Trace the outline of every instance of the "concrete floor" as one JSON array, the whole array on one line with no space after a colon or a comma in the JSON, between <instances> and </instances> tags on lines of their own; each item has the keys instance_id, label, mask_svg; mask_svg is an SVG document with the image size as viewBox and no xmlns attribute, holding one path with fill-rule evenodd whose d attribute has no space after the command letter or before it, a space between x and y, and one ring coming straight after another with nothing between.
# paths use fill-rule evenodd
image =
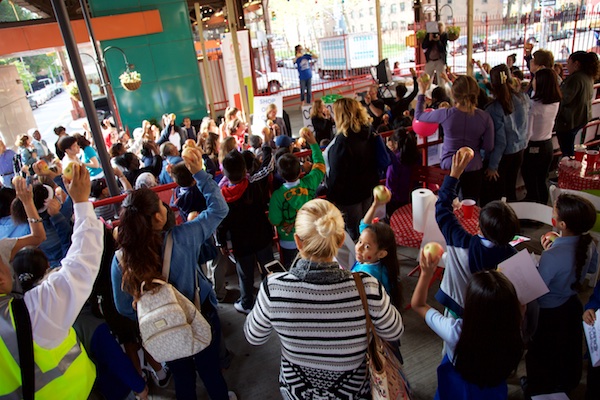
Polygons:
<instances>
[{"instance_id":1,"label":"concrete floor","mask_svg":"<svg viewBox=\"0 0 600 400\"><path fill-rule=\"evenodd\" d=\"M232 304L237 296L237 276L228 275L228 288L231 292L225 302L218 307L228 348L235 354L230 368L223 373L231 390L235 391L241 400L259 400L280 399L278 381L280 349L278 338L274 334L266 345L256 347L249 345L244 338L243 331L244 315L235 311ZM423 320L410 310L403 310L402 314L405 326L405 331L401 339L402 345L401 349L405 364L404 368L414 392L416 400L428 400L433 398L437 386L436 369L441 360L442 342L425 324ZM398 256L400 261L405 303L409 302L418 278L406 276L416 264L417 249L398 247ZM526 374L523 360L516 374L509 378L509 400L524 399L519 384L519 377ZM527 246L537 252L542 250L537 239L550 227L526 226L521 229L524 235L534 239ZM165 389L151 388L151 399L175 399L173 382ZM585 369L584 376L578 389L572 395L572 399L582 399L585 388ZM440 306L432 297L439 287L439 281L430 289L430 304L438 308ZM198 379L198 399L209 399L201 383ZM593 289L587 287L582 296L582 301L586 302ZM256 288L260 280L257 273Z\"/></svg>"}]
</instances>

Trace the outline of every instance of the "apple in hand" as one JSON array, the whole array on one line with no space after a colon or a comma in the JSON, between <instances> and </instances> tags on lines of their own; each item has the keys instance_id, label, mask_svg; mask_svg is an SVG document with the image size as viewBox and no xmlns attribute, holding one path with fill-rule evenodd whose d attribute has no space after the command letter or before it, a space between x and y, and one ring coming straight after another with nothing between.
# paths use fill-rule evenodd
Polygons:
<instances>
[{"instance_id":1,"label":"apple in hand","mask_svg":"<svg viewBox=\"0 0 600 400\"><path fill-rule=\"evenodd\" d=\"M181 154L182 158L187 159L193 158L194 156L194 151L195 147L185 147L182 152Z\"/></svg>"},{"instance_id":2,"label":"apple in hand","mask_svg":"<svg viewBox=\"0 0 600 400\"><path fill-rule=\"evenodd\" d=\"M191 221L195 219L199 214L199 212L197 211L193 211L188 214L187 221Z\"/></svg>"},{"instance_id":3,"label":"apple in hand","mask_svg":"<svg viewBox=\"0 0 600 400\"><path fill-rule=\"evenodd\" d=\"M373 190L373 194L377 200L381 203L386 203L390 201L391 199L391 193L389 189L386 186L382 185L377 185Z\"/></svg>"},{"instance_id":4,"label":"apple in hand","mask_svg":"<svg viewBox=\"0 0 600 400\"><path fill-rule=\"evenodd\" d=\"M557 239L556 238L560 237L560 234L556 232L552 231L545 233L543 237L543 238L549 240L547 241L553 242Z\"/></svg>"},{"instance_id":5,"label":"apple in hand","mask_svg":"<svg viewBox=\"0 0 600 400\"><path fill-rule=\"evenodd\" d=\"M461 159L465 159L465 158L469 160L469 163L474 157L474 150L469 147L466 147L466 146L459 149L458 148L457 154L459 154L461 158Z\"/></svg>"},{"instance_id":6,"label":"apple in hand","mask_svg":"<svg viewBox=\"0 0 600 400\"><path fill-rule=\"evenodd\" d=\"M36 162L37 169L38 168L42 173L46 173L49 171L49 167L47 162L44 160L40 160Z\"/></svg>"},{"instance_id":7,"label":"apple in hand","mask_svg":"<svg viewBox=\"0 0 600 400\"><path fill-rule=\"evenodd\" d=\"M428 83L430 80L431 79L429 74L425 73L424 72L421 76L421 81L424 83Z\"/></svg>"},{"instance_id":8,"label":"apple in hand","mask_svg":"<svg viewBox=\"0 0 600 400\"><path fill-rule=\"evenodd\" d=\"M443 254L444 253L444 249L443 248L439 243L435 242L429 242L424 246L423 250L424 256L429 257L434 260L439 260Z\"/></svg>"},{"instance_id":9,"label":"apple in hand","mask_svg":"<svg viewBox=\"0 0 600 400\"><path fill-rule=\"evenodd\" d=\"M187 139L184 144L184 148L189 147L196 147L196 142L192 139Z\"/></svg>"},{"instance_id":10,"label":"apple in hand","mask_svg":"<svg viewBox=\"0 0 600 400\"><path fill-rule=\"evenodd\" d=\"M71 181L73 178L74 171L73 167L73 163L68 163L67 165L63 167L63 177L68 180Z\"/></svg>"}]
</instances>

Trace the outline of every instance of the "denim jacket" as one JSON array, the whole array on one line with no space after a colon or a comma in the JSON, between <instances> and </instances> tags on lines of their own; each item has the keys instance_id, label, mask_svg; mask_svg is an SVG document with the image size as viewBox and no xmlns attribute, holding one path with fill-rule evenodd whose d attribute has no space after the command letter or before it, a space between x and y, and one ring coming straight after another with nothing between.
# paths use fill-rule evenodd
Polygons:
<instances>
[{"instance_id":1,"label":"denim jacket","mask_svg":"<svg viewBox=\"0 0 600 400\"><path fill-rule=\"evenodd\" d=\"M528 100L523 95L512 95L513 105L513 113L506 115L501 105L497 100L491 103L485 108L493 120L495 131L495 138L494 147L492 151L486 155L489 162L488 168L495 171L497 170L503 154L513 154L525 149L527 142L527 132L529 104Z\"/></svg>"},{"instance_id":2,"label":"denim jacket","mask_svg":"<svg viewBox=\"0 0 600 400\"><path fill-rule=\"evenodd\" d=\"M194 175L198 187L206 199L207 208L203 211L193 220L174 227L170 230L173 236L173 246L168 281L191 301L194 301L196 276L200 290L200 300L202 304L207 299L216 307L217 301L211 284L201 271L198 262L201 246L215 231L217 227L228 213L228 207L217 184L206 171L200 171ZM116 308L123 315L134 320L138 318L132 305L133 297L122 289L122 271L116 255L114 255L111 270L113 291Z\"/></svg>"}]
</instances>

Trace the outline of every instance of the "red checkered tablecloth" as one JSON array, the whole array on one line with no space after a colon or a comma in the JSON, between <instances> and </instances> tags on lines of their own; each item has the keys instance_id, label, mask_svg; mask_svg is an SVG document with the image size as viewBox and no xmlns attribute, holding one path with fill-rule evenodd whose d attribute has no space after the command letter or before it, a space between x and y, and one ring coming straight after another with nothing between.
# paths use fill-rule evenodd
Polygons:
<instances>
[{"instance_id":1,"label":"red checkered tablecloth","mask_svg":"<svg viewBox=\"0 0 600 400\"><path fill-rule=\"evenodd\" d=\"M558 170L558 184L559 188L575 190L579 191L587 189L600 189L600 170L591 168L588 168L587 164L585 161L581 163L570 160L564 160L560 162Z\"/></svg>"},{"instance_id":2,"label":"red checkered tablecloth","mask_svg":"<svg viewBox=\"0 0 600 400\"><path fill-rule=\"evenodd\" d=\"M412 204L408 204L401 207L394 212L390 219L390 225L394 233L397 245L406 247L419 248L423 238L423 233L418 232L413 229L412 212ZM479 228L478 224L480 208L475 206L473 217L469 219L465 219L462 209L455 210L455 214L465 229L472 234L476 234Z\"/></svg>"}]
</instances>

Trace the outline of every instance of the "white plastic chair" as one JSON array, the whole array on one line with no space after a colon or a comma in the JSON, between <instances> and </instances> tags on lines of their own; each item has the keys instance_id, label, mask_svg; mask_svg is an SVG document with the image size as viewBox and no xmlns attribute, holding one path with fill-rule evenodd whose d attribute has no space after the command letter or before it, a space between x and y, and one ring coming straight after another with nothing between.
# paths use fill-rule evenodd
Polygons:
<instances>
[{"instance_id":1,"label":"white plastic chair","mask_svg":"<svg viewBox=\"0 0 600 400\"><path fill-rule=\"evenodd\" d=\"M588 200L593 204L597 211L600 211L600 197L584 192L575 190L558 188L557 186L551 185L549 189L550 198L553 205L556 201L556 200L561 193L566 193L573 194L579 196ZM590 287L594 287L598 279L600 272L600 265L598 265L596 273L587 274L586 277L588 278ZM590 233L597 245L597 250L600 255L600 232L595 232L591 231Z\"/></svg>"},{"instance_id":2,"label":"white plastic chair","mask_svg":"<svg viewBox=\"0 0 600 400\"><path fill-rule=\"evenodd\" d=\"M514 211L518 218L519 219L525 219L537 221L552 226L552 207L543 204L532 202L513 202L508 204Z\"/></svg>"}]
</instances>

